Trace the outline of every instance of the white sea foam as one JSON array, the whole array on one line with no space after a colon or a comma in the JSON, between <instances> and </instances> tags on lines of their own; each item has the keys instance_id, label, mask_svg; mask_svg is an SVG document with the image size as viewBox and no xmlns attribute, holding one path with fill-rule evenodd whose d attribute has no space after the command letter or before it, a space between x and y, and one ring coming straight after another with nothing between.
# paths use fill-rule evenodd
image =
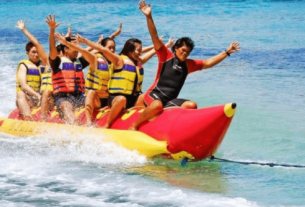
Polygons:
<instances>
[{"instance_id":1,"label":"white sea foam","mask_svg":"<svg viewBox=\"0 0 305 207\"><path fill-rule=\"evenodd\" d=\"M76 205L103 206L207 206L255 206L257 205L242 198L230 198L200 193L195 191L173 187L167 183L150 180L137 174L130 175L120 172L121 168L144 165L147 161L145 157L141 156L136 152L132 152L121 147L84 136L76 141L69 137L65 136L64 139L56 139L57 142L52 141L46 135L35 139L30 137L17 139L7 136L0 139L0 156L0 190L8 190L5 200L9 203L19 200L33 202L33 206L38 204L34 202L47 202L53 205L65 205L69 206ZM14 206L14 202L8 205Z\"/></svg>"}]
</instances>

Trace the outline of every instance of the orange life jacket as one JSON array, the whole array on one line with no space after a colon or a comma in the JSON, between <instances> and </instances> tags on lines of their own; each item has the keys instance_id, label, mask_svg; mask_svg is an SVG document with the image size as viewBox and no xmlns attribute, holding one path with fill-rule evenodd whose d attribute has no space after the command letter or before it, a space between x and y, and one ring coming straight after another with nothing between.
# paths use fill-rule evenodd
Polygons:
<instances>
[{"instance_id":1,"label":"orange life jacket","mask_svg":"<svg viewBox=\"0 0 305 207\"><path fill-rule=\"evenodd\" d=\"M75 62L73 62L69 59L65 57L61 57L61 63L59 67L61 71L54 74L52 70L53 93L56 94L60 92L67 93L76 92L74 91L84 92L84 83L85 83L84 79L84 75L82 70L82 66L78 58Z\"/></svg>"}]
</instances>

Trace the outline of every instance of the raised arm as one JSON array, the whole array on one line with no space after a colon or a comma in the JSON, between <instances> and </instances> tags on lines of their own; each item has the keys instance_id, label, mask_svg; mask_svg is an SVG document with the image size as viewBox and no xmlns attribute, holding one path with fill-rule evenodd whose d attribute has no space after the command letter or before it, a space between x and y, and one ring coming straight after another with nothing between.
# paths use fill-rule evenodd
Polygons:
<instances>
[{"instance_id":1,"label":"raised arm","mask_svg":"<svg viewBox=\"0 0 305 207\"><path fill-rule=\"evenodd\" d=\"M151 49L151 50L142 55L140 58L141 63L144 64L156 54L156 53L155 49Z\"/></svg>"},{"instance_id":2,"label":"raised arm","mask_svg":"<svg viewBox=\"0 0 305 207\"><path fill-rule=\"evenodd\" d=\"M230 56L230 54L237 52L240 50L240 46L238 42L232 42L229 47L224 51L215 56L212 57L206 60L203 60L203 65L202 69L205 69L210 68L223 61L226 57Z\"/></svg>"},{"instance_id":3,"label":"raised arm","mask_svg":"<svg viewBox=\"0 0 305 207\"><path fill-rule=\"evenodd\" d=\"M95 54L99 52L98 51L93 49L92 47L88 46L87 45L86 50ZM103 39L103 35L102 33L99 37L98 41L95 43L101 44L101 43Z\"/></svg>"},{"instance_id":4,"label":"raised arm","mask_svg":"<svg viewBox=\"0 0 305 207\"><path fill-rule=\"evenodd\" d=\"M56 23L55 19L55 15L53 15L53 17L50 15L46 17L46 22L48 25L50 29L49 39L49 43L50 53L49 55L51 60L55 60L57 56L57 52L55 43L55 39L54 35L56 26L57 28L60 24L61 23Z\"/></svg>"},{"instance_id":5,"label":"raised arm","mask_svg":"<svg viewBox=\"0 0 305 207\"><path fill-rule=\"evenodd\" d=\"M37 49L38 54L41 59L43 64L45 65L48 64L48 56L46 52L44 50L42 46L34 36L26 29L25 24L26 24L25 21L21 20L17 22L16 28L20 29L26 36L35 46Z\"/></svg>"},{"instance_id":6,"label":"raised arm","mask_svg":"<svg viewBox=\"0 0 305 207\"><path fill-rule=\"evenodd\" d=\"M114 64L114 67L115 69L120 68L122 67L124 63L122 57L114 53L113 53L108 49L99 44L98 44L87 39L78 34L77 36L76 34L76 38L78 42L79 43L83 43L94 49L95 49L102 53L108 60Z\"/></svg>"},{"instance_id":7,"label":"raised arm","mask_svg":"<svg viewBox=\"0 0 305 207\"><path fill-rule=\"evenodd\" d=\"M155 50L158 50L163 44L163 42L159 39L156 27L155 26L152 16L152 10L150 4L146 5L145 1L144 0L139 2L139 8L146 17L147 21L147 23L150 35L151 35L152 40Z\"/></svg>"},{"instance_id":8,"label":"raised arm","mask_svg":"<svg viewBox=\"0 0 305 207\"><path fill-rule=\"evenodd\" d=\"M154 49L154 45L149 45L151 46L144 47L142 50L142 54L148 52L153 49ZM159 39L162 41L164 36L163 34Z\"/></svg>"},{"instance_id":9,"label":"raised arm","mask_svg":"<svg viewBox=\"0 0 305 207\"><path fill-rule=\"evenodd\" d=\"M66 35L64 36L67 37L71 37L72 33L71 25L69 23L68 28L68 30Z\"/></svg>"},{"instance_id":10,"label":"raised arm","mask_svg":"<svg viewBox=\"0 0 305 207\"><path fill-rule=\"evenodd\" d=\"M119 27L120 28L109 36L109 37L113 39L117 36L119 36L122 30L122 23L120 23Z\"/></svg>"},{"instance_id":11,"label":"raised arm","mask_svg":"<svg viewBox=\"0 0 305 207\"><path fill-rule=\"evenodd\" d=\"M155 49L151 49L140 57L141 63L144 64L151 58L156 54L156 50ZM168 49L169 48L173 46L175 41L170 37L168 41L165 45Z\"/></svg>"},{"instance_id":12,"label":"raised arm","mask_svg":"<svg viewBox=\"0 0 305 207\"><path fill-rule=\"evenodd\" d=\"M85 49L81 47L75 43L70 42L66 41L66 37L63 35L58 34L60 33L55 33L55 36L60 43L67 46L67 47L72 48L75 50L79 51L85 59L89 62L90 66L91 73L92 71L93 73L97 66L97 60L96 56Z\"/></svg>"}]
</instances>

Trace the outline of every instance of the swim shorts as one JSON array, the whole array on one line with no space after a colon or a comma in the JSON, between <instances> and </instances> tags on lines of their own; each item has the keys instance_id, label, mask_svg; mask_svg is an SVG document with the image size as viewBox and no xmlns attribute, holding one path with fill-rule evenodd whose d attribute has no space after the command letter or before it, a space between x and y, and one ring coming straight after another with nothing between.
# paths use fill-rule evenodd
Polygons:
<instances>
[{"instance_id":1,"label":"swim shorts","mask_svg":"<svg viewBox=\"0 0 305 207\"><path fill-rule=\"evenodd\" d=\"M126 109L130 108L134 106L140 94L134 96L134 95L117 94L116 94L109 94L108 102L108 106L111 107L112 107L112 102L115 97L120 95L125 97L127 100Z\"/></svg>"},{"instance_id":2,"label":"swim shorts","mask_svg":"<svg viewBox=\"0 0 305 207\"><path fill-rule=\"evenodd\" d=\"M58 93L54 95L53 95L55 102L55 104L59 110L60 108L60 106L63 101L67 101L71 103L73 106L73 108L76 108L84 105L85 101L85 97L79 92L75 92L77 93Z\"/></svg>"},{"instance_id":3,"label":"swim shorts","mask_svg":"<svg viewBox=\"0 0 305 207\"><path fill-rule=\"evenodd\" d=\"M163 106L163 108L172 107L177 106L178 107L182 106L183 103L190 100L177 98L173 99L171 99L162 94L155 91L151 91L150 93L146 93L144 99L144 103L147 107L152 101L156 100L160 100L162 102Z\"/></svg>"}]
</instances>

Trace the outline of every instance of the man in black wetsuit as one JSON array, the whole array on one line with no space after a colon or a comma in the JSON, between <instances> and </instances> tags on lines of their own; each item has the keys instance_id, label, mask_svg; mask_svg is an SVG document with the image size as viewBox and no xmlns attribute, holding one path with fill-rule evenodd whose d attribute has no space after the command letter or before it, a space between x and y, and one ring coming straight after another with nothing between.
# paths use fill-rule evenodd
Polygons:
<instances>
[{"instance_id":1,"label":"man in black wetsuit","mask_svg":"<svg viewBox=\"0 0 305 207\"><path fill-rule=\"evenodd\" d=\"M159 60L157 74L154 82L145 94L144 103L147 107L138 119L131 125L130 130L136 130L140 124L149 119L162 112L164 107L177 106L184 108L193 109L197 109L197 104L193 101L177 98L188 74L200 70L210 68L224 60L227 56L239 50L239 43L237 42L232 43L225 51L217 55L206 60L199 60L187 59L194 47L193 41L189 38L185 37L178 39L173 47L172 46L173 53L167 49L159 38L157 32L152 16L152 11L150 5L146 5L144 0L139 3L139 7L143 14L146 16L148 28Z\"/></svg>"}]
</instances>

